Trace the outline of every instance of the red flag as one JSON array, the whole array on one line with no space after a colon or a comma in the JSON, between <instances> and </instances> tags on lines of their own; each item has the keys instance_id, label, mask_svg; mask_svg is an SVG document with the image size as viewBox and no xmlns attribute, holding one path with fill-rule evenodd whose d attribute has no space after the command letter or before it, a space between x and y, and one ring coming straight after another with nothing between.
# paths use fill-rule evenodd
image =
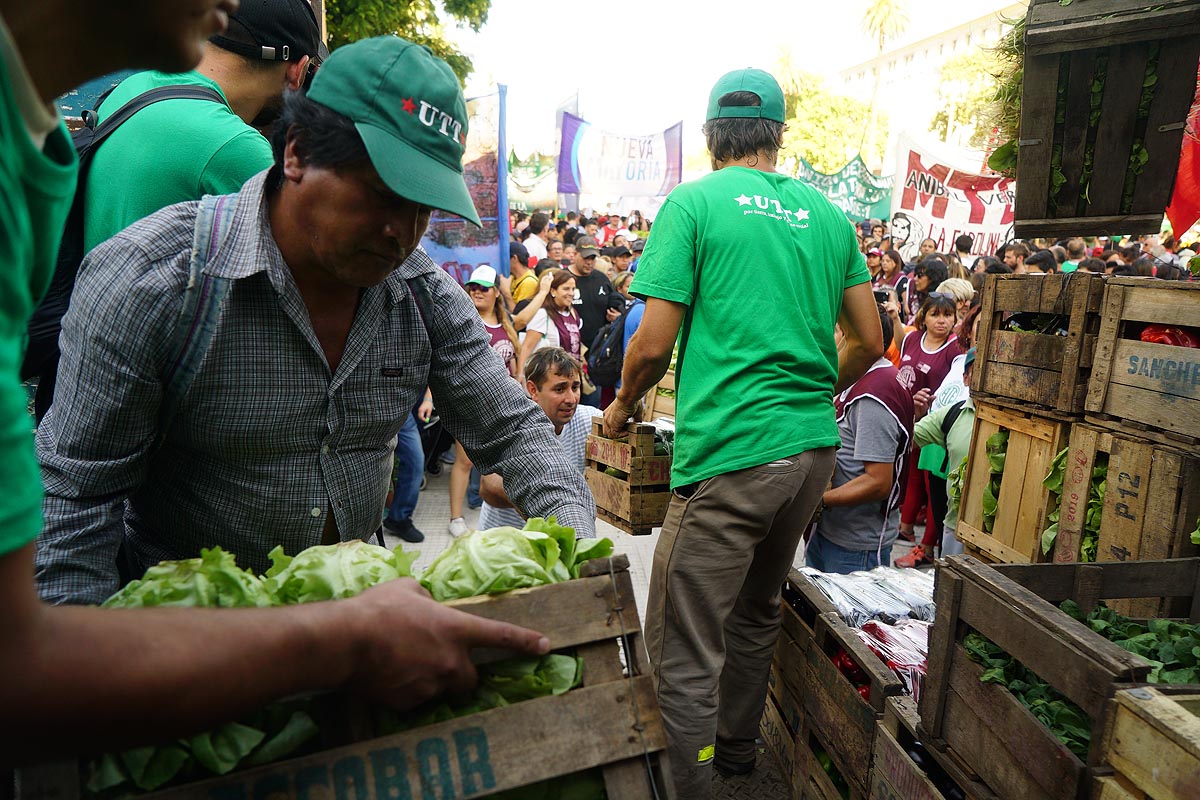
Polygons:
<instances>
[{"instance_id":1,"label":"red flag","mask_svg":"<svg viewBox=\"0 0 1200 800\"><path fill-rule=\"evenodd\" d=\"M1177 239L1200 219L1200 70L1198 70L1197 88L1193 103L1188 115L1181 148L1180 160L1171 201L1166 211L1174 235Z\"/></svg>"}]
</instances>

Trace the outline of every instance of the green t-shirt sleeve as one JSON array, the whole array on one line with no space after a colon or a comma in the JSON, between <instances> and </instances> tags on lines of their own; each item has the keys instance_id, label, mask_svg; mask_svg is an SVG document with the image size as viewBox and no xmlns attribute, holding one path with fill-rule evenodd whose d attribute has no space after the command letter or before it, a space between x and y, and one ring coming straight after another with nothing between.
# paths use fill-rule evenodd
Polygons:
<instances>
[{"instance_id":1,"label":"green t-shirt sleeve","mask_svg":"<svg viewBox=\"0 0 1200 800\"><path fill-rule=\"evenodd\" d=\"M256 131L248 130L233 137L216 151L205 166L199 177L198 198L204 194L229 194L239 191L248 179L274 164L270 146L266 139Z\"/></svg>"},{"instance_id":2,"label":"green t-shirt sleeve","mask_svg":"<svg viewBox=\"0 0 1200 800\"><path fill-rule=\"evenodd\" d=\"M669 197L657 216L653 232L640 259L630 291L641 298L657 298L688 305L693 301L696 282L696 253L697 233L695 219Z\"/></svg>"},{"instance_id":3,"label":"green t-shirt sleeve","mask_svg":"<svg viewBox=\"0 0 1200 800\"><path fill-rule=\"evenodd\" d=\"M944 447L945 442L942 430L942 424L947 414L954 405L949 405L929 414L917 422L914 427L914 443L919 447L934 443Z\"/></svg>"}]
</instances>

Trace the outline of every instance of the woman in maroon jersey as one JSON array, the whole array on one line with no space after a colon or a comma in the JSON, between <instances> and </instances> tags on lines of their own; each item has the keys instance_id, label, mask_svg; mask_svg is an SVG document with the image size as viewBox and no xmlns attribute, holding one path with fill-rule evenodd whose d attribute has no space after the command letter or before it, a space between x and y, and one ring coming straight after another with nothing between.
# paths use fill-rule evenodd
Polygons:
<instances>
[{"instance_id":1,"label":"woman in maroon jersey","mask_svg":"<svg viewBox=\"0 0 1200 800\"><path fill-rule=\"evenodd\" d=\"M962 352L953 331L957 318L957 302L953 296L934 291L927 295L916 315L916 329L905 336L900 346L901 352L898 380L912 393L916 418L920 419L928 411L933 395L949 372L953 358ZM900 536L911 540L918 513L922 505L928 505L930 474L915 467L920 453L915 447L901 511ZM897 566L914 567L932 561L933 545L940 540L940 521L927 511L925 534L922 543L915 545L911 553L896 562Z\"/></svg>"}]
</instances>

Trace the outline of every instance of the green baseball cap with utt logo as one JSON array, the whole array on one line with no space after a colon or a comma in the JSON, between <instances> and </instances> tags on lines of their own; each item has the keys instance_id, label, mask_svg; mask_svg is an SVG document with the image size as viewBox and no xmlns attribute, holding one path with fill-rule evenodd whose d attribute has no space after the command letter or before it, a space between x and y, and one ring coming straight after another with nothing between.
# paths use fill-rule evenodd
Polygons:
<instances>
[{"instance_id":1,"label":"green baseball cap with utt logo","mask_svg":"<svg viewBox=\"0 0 1200 800\"><path fill-rule=\"evenodd\" d=\"M376 171L389 188L408 200L462 217L478 226L480 221L464 179L462 163L468 129L466 105L457 79L448 65L425 47L394 36L382 36L355 42L334 50L318 71L307 94L308 98L353 120Z\"/></svg>"},{"instance_id":2,"label":"green baseball cap with utt logo","mask_svg":"<svg viewBox=\"0 0 1200 800\"><path fill-rule=\"evenodd\" d=\"M718 80L710 92L706 121L722 118L760 118L785 123L785 104L783 92L773 76L762 70L748 68L727 73ZM753 106L722 106L719 102L724 95L738 91L746 91L757 95L761 105Z\"/></svg>"}]
</instances>

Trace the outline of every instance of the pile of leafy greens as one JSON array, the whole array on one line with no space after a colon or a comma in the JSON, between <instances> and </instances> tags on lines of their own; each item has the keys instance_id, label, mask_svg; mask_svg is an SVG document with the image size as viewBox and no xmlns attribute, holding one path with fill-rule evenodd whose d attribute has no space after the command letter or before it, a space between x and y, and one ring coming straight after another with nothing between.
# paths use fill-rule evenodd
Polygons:
<instances>
[{"instance_id":1,"label":"pile of leafy greens","mask_svg":"<svg viewBox=\"0 0 1200 800\"><path fill-rule=\"evenodd\" d=\"M218 548L203 550L200 558L160 563L106 600L104 608L177 606L198 607L265 607L343 599L390 580L413 576L412 566L418 555L356 541L312 547L290 557L278 546L269 555L273 566L260 578L237 566L234 556ZM295 754L317 735L316 707L310 698L275 702L246 718L188 738L99 757L86 765L86 786L93 795L118 797L229 772L236 768L261 765ZM613 545L609 539L576 540L573 529L557 525L554 519L531 518L523 531L506 527L460 536L421 576L421 584L440 601L576 579L583 561L612 555ZM535 698L563 693L580 684L582 662L573 655L551 654L538 658L515 659L479 667L479 684L474 694L451 701L440 699L404 715L381 709L376 718L378 736ZM585 800L604 797L603 780L593 771L522 788L510 798Z\"/></svg>"},{"instance_id":2,"label":"pile of leafy greens","mask_svg":"<svg viewBox=\"0 0 1200 800\"><path fill-rule=\"evenodd\" d=\"M993 530L998 508L998 501L1005 464L1009 435L1008 429L1002 428L995 433L988 437L985 443L990 473L988 482L985 486L982 501L982 514L983 530L990 534Z\"/></svg>"},{"instance_id":3,"label":"pile of leafy greens","mask_svg":"<svg viewBox=\"0 0 1200 800\"><path fill-rule=\"evenodd\" d=\"M968 458L965 456L957 467L947 474L947 482L948 513L958 515L961 503L962 487Z\"/></svg>"},{"instance_id":4,"label":"pile of leafy greens","mask_svg":"<svg viewBox=\"0 0 1200 800\"><path fill-rule=\"evenodd\" d=\"M1093 562L1097 561L1099 537L1106 490L1106 479L1108 468L1108 453L1097 452L1092 471L1080 545L1079 560L1083 562ZM1051 493L1051 510L1046 520L1051 523L1042 534L1042 552L1047 555L1053 550L1058 536L1061 513L1061 500L1065 475L1066 458L1069 448L1064 448L1053 460L1050 471L1042 483Z\"/></svg>"},{"instance_id":5,"label":"pile of leafy greens","mask_svg":"<svg viewBox=\"0 0 1200 800\"><path fill-rule=\"evenodd\" d=\"M1086 615L1073 600L1065 600L1060 607L1062 611L1120 647L1147 660L1152 668L1145 681L1152 684L1200 684L1200 626L1164 619L1137 621L1118 614L1102 603ZM972 632L963 641L970 658L985 667L980 682L1004 685L1080 759L1086 761L1090 737L1090 723L1086 714L1039 677L982 635Z\"/></svg>"}]
</instances>

